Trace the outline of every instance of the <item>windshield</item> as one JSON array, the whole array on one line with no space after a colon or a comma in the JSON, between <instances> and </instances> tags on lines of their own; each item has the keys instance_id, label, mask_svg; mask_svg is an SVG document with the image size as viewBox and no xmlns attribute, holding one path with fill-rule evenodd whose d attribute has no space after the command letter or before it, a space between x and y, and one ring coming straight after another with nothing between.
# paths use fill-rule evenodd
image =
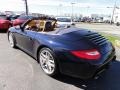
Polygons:
<instances>
[{"instance_id":1,"label":"windshield","mask_svg":"<svg viewBox=\"0 0 120 90\"><path fill-rule=\"evenodd\" d=\"M57 18L57 21L64 22L71 22L71 19L69 18Z\"/></svg>"},{"instance_id":2,"label":"windshield","mask_svg":"<svg viewBox=\"0 0 120 90\"><path fill-rule=\"evenodd\" d=\"M28 18L32 18L32 16L22 16L18 17L18 19L25 20L30 19Z\"/></svg>"},{"instance_id":3,"label":"windshield","mask_svg":"<svg viewBox=\"0 0 120 90\"><path fill-rule=\"evenodd\" d=\"M0 19L6 19L8 18L4 15L0 15Z\"/></svg>"}]
</instances>

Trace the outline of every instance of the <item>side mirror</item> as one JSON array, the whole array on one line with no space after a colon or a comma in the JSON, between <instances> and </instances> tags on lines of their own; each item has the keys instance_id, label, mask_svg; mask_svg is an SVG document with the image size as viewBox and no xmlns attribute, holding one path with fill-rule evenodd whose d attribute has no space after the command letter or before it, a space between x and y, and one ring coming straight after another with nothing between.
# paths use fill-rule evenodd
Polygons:
<instances>
[{"instance_id":1,"label":"side mirror","mask_svg":"<svg viewBox=\"0 0 120 90\"><path fill-rule=\"evenodd\" d=\"M24 31L24 25L22 23L20 26L21 31Z\"/></svg>"}]
</instances>

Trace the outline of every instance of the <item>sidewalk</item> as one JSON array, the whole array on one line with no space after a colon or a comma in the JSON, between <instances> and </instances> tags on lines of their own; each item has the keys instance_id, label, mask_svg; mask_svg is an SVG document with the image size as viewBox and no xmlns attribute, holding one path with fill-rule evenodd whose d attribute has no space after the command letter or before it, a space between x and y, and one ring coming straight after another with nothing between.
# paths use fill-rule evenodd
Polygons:
<instances>
[{"instance_id":1,"label":"sidewalk","mask_svg":"<svg viewBox=\"0 0 120 90\"><path fill-rule=\"evenodd\" d=\"M100 32L112 34L119 35L120 37L120 26L113 25L100 23L90 23L92 24L86 23L78 23L77 22L76 27L88 29L96 32Z\"/></svg>"},{"instance_id":2,"label":"sidewalk","mask_svg":"<svg viewBox=\"0 0 120 90\"><path fill-rule=\"evenodd\" d=\"M120 48L116 47L115 48L116 52L117 60L120 61Z\"/></svg>"},{"instance_id":3,"label":"sidewalk","mask_svg":"<svg viewBox=\"0 0 120 90\"><path fill-rule=\"evenodd\" d=\"M120 31L105 31L99 30L101 31L97 31L100 32L107 33L108 34L112 34L120 37Z\"/></svg>"}]
</instances>

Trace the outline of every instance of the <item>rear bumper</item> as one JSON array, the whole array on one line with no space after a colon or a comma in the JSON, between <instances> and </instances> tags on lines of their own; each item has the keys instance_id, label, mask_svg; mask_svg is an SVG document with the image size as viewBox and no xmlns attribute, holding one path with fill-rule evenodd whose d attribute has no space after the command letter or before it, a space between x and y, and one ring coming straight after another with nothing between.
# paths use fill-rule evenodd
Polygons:
<instances>
[{"instance_id":1,"label":"rear bumper","mask_svg":"<svg viewBox=\"0 0 120 90\"><path fill-rule=\"evenodd\" d=\"M110 57L105 61L107 62L105 62L97 68L97 69L93 77L94 77L100 74L105 70L109 68L109 65L111 61L115 61L116 59L116 55Z\"/></svg>"},{"instance_id":2,"label":"rear bumper","mask_svg":"<svg viewBox=\"0 0 120 90\"><path fill-rule=\"evenodd\" d=\"M60 72L64 74L66 74L70 76L77 77L83 79L88 79L93 77L99 74L103 71L105 70L103 69L106 69L110 62L115 59L115 52L113 52L108 56L110 57L107 57L105 61L102 63L96 64L92 63L94 64L86 62L79 62L68 60L66 59L69 59L64 57L64 61L62 60L60 60Z\"/></svg>"}]
</instances>

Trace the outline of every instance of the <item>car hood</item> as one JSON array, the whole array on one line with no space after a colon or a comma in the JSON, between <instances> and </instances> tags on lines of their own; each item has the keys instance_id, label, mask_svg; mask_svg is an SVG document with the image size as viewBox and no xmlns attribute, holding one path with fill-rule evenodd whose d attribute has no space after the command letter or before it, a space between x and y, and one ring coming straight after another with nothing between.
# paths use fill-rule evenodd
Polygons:
<instances>
[{"instance_id":1,"label":"car hood","mask_svg":"<svg viewBox=\"0 0 120 90\"><path fill-rule=\"evenodd\" d=\"M0 19L0 23L8 23L10 21L8 20Z\"/></svg>"}]
</instances>

